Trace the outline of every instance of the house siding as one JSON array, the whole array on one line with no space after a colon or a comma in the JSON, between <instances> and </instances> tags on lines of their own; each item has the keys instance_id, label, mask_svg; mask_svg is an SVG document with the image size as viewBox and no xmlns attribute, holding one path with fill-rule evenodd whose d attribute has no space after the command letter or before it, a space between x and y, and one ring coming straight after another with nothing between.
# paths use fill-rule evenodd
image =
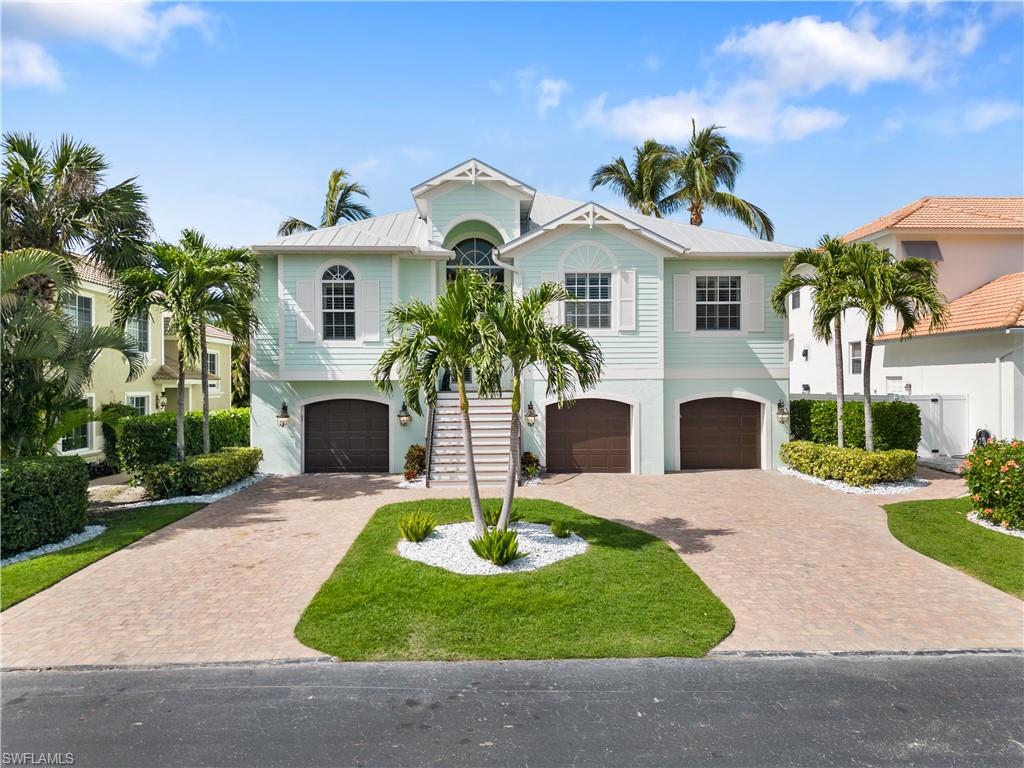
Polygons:
<instances>
[{"instance_id":1,"label":"house siding","mask_svg":"<svg viewBox=\"0 0 1024 768\"><path fill-rule=\"evenodd\" d=\"M431 238L437 242L442 242L451 226L470 215L484 221L489 221L504 233L506 241L517 236L519 228L519 202L513 198L496 191L483 183L459 185L440 193L430 201Z\"/></svg>"},{"instance_id":2,"label":"house siding","mask_svg":"<svg viewBox=\"0 0 1024 768\"><path fill-rule=\"evenodd\" d=\"M260 322L251 335L251 363L254 368L276 375L280 360L279 332L280 324L277 276L278 261L276 257L258 259L261 270L260 275L259 294L255 301L255 309Z\"/></svg>"}]
</instances>

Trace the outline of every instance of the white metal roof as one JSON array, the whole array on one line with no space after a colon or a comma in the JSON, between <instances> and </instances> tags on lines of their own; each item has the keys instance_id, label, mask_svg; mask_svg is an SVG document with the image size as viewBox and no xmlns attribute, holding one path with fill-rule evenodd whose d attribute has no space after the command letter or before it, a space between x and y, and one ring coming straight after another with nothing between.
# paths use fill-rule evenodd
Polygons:
<instances>
[{"instance_id":1,"label":"white metal roof","mask_svg":"<svg viewBox=\"0 0 1024 768\"><path fill-rule=\"evenodd\" d=\"M406 251L429 254L433 253L448 254L446 250L428 240L427 225L414 208L361 220L280 237L253 246L253 250L260 252L272 252L331 250L367 250Z\"/></svg>"}]
</instances>

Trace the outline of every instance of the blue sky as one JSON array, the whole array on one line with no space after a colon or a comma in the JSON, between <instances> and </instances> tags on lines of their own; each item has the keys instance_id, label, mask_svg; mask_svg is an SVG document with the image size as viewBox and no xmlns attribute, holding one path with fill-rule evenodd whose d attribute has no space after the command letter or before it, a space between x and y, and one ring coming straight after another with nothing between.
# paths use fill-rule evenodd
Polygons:
<instances>
[{"instance_id":1,"label":"blue sky","mask_svg":"<svg viewBox=\"0 0 1024 768\"><path fill-rule=\"evenodd\" d=\"M767 210L781 242L809 245L823 232L843 232L925 194L1021 194L1024 159L1021 4L947 3L763 3L651 4L386 4L280 3L3 5L3 130L31 131L47 142L64 131L98 146L112 163L111 180L137 174L146 192L159 237L173 238L183 226L197 227L222 244L247 244L271 237L285 215L317 219L329 169L342 165L369 188L371 208L380 213L411 207L409 187L473 155L550 194L615 203L609 192L588 190L591 171L649 136L676 144L685 140L691 118L720 123L746 162L736 192ZM740 232L738 225L711 215L705 225Z\"/></svg>"}]
</instances>

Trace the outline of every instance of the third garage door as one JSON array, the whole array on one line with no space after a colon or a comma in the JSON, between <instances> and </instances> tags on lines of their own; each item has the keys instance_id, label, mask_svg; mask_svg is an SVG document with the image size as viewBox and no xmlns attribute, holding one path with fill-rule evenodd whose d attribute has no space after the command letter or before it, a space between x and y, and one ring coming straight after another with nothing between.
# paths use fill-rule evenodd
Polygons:
<instances>
[{"instance_id":1,"label":"third garage door","mask_svg":"<svg viewBox=\"0 0 1024 768\"><path fill-rule=\"evenodd\" d=\"M761 405L753 401L735 398L716 397L697 400L680 404L680 469L760 468L760 441Z\"/></svg>"},{"instance_id":2,"label":"third garage door","mask_svg":"<svg viewBox=\"0 0 1024 768\"><path fill-rule=\"evenodd\" d=\"M630 406L620 402L598 399L577 400L572 407L560 409L555 405L548 406L546 412L546 459L548 472L612 472L627 473L631 471L630 450Z\"/></svg>"}]
</instances>

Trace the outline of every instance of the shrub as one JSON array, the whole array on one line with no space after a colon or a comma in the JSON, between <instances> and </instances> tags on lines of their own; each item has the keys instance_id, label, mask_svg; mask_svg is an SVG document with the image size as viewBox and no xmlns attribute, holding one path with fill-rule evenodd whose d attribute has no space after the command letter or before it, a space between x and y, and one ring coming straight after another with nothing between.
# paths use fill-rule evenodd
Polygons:
<instances>
[{"instance_id":1,"label":"shrub","mask_svg":"<svg viewBox=\"0 0 1024 768\"><path fill-rule=\"evenodd\" d=\"M412 542L420 542L429 536L436 528L436 521L433 515L419 510L403 515L398 524L401 536L406 540Z\"/></svg>"},{"instance_id":2,"label":"shrub","mask_svg":"<svg viewBox=\"0 0 1024 768\"><path fill-rule=\"evenodd\" d=\"M117 446L119 426L123 419L138 416L135 408L123 403L111 402L103 405L100 409L104 419L101 423L101 429L104 440L104 449L105 459L116 468L115 472L119 471L119 458Z\"/></svg>"},{"instance_id":3,"label":"shrub","mask_svg":"<svg viewBox=\"0 0 1024 768\"><path fill-rule=\"evenodd\" d=\"M916 469L916 453L908 450L896 450L868 452L860 448L841 448L829 445L821 445L805 441L792 441L781 446L780 456L794 470L823 479L832 479L860 486L867 486L881 482L896 482L914 476Z\"/></svg>"},{"instance_id":4,"label":"shrub","mask_svg":"<svg viewBox=\"0 0 1024 768\"><path fill-rule=\"evenodd\" d=\"M105 458L87 462L87 467L90 480L113 475L118 473L119 469L116 463L108 458Z\"/></svg>"},{"instance_id":5,"label":"shrub","mask_svg":"<svg viewBox=\"0 0 1024 768\"><path fill-rule=\"evenodd\" d=\"M961 468L976 511L984 518L1003 527L1019 529L1024 528L1024 441L991 442L983 446L973 448Z\"/></svg>"},{"instance_id":6,"label":"shrub","mask_svg":"<svg viewBox=\"0 0 1024 768\"><path fill-rule=\"evenodd\" d=\"M904 401L883 401L872 403L875 450L902 449L916 451L921 435L921 424L919 408L916 404ZM838 441L836 404L834 400L817 400L797 399L790 402L790 432L793 440L804 440L827 445L836 445ZM846 447L865 447L864 406L861 401L845 401L844 406L844 440Z\"/></svg>"},{"instance_id":7,"label":"shrub","mask_svg":"<svg viewBox=\"0 0 1024 768\"><path fill-rule=\"evenodd\" d=\"M262 457L262 450L254 448L229 447L212 454L188 457L184 462L168 462L147 467L141 474L140 482L151 498L168 498L187 495L211 493L254 474Z\"/></svg>"},{"instance_id":8,"label":"shrub","mask_svg":"<svg viewBox=\"0 0 1024 768\"><path fill-rule=\"evenodd\" d=\"M424 473L426 468L426 455L425 446L418 444L414 444L409 447L405 455L404 466L405 476L406 480L412 480L418 477Z\"/></svg>"},{"instance_id":9,"label":"shrub","mask_svg":"<svg viewBox=\"0 0 1024 768\"><path fill-rule=\"evenodd\" d=\"M500 516L501 504L483 507L483 515L485 523L488 527L495 527L498 523ZM517 508L514 505L510 512L509 519L509 524L520 522L522 517Z\"/></svg>"},{"instance_id":10,"label":"shrub","mask_svg":"<svg viewBox=\"0 0 1024 768\"><path fill-rule=\"evenodd\" d=\"M118 430L118 450L121 469L138 482L149 466L174 460L176 452L176 414L169 412L160 412L148 415L126 418L121 421ZM211 412L210 417L211 452L217 452L226 447L249 446L249 408L240 408ZM199 455L202 449L202 414L192 411L185 416L185 441L186 455Z\"/></svg>"},{"instance_id":11,"label":"shrub","mask_svg":"<svg viewBox=\"0 0 1024 768\"><path fill-rule=\"evenodd\" d=\"M553 535L559 538L566 538L573 532L563 521L557 520L550 523L550 530Z\"/></svg>"},{"instance_id":12,"label":"shrub","mask_svg":"<svg viewBox=\"0 0 1024 768\"><path fill-rule=\"evenodd\" d=\"M522 454L521 461L522 475L527 479L534 479L540 475L540 465L538 457L531 452L527 451Z\"/></svg>"},{"instance_id":13,"label":"shrub","mask_svg":"<svg viewBox=\"0 0 1024 768\"><path fill-rule=\"evenodd\" d=\"M518 549L518 536L515 530L501 530L494 528L489 528L482 537L470 540L470 545L475 553L481 558L499 566L504 566L523 556Z\"/></svg>"},{"instance_id":14,"label":"shrub","mask_svg":"<svg viewBox=\"0 0 1024 768\"><path fill-rule=\"evenodd\" d=\"M48 456L37 458L6 461L0 467L0 513L2 517L2 536L0 540L0 556L7 557L16 553L59 541L83 529L88 519L88 470L84 461L78 456Z\"/></svg>"}]
</instances>

